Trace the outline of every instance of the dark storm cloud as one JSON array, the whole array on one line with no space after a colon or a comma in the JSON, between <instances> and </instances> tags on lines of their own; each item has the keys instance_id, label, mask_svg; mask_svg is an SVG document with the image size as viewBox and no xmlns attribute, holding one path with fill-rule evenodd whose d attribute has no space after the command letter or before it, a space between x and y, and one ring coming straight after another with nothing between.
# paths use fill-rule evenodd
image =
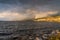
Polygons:
<instances>
[{"instance_id":1,"label":"dark storm cloud","mask_svg":"<svg viewBox=\"0 0 60 40\"><path fill-rule=\"evenodd\" d=\"M57 9L55 10L60 10L60 0L0 0L0 3L9 4L18 5L22 5L26 8L33 8L37 6L40 6L47 5L51 7L51 9L55 9L53 10Z\"/></svg>"},{"instance_id":2,"label":"dark storm cloud","mask_svg":"<svg viewBox=\"0 0 60 40\"><path fill-rule=\"evenodd\" d=\"M0 0L0 3L12 4L19 5L17 4L22 5L29 5L33 7L36 6L48 5L52 6L56 6L56 7L60 6L60 0Z\"/></svg>"},{"instance_id":3,"label":"dark storm cloud","mask_svg":"<svg viewBox=\"0 0 60 40\"><path fill-rule=\"evenodd\" d=\"M29 19L41 17L44 17L56 15L60 15L60 11L59 13L60 9L60 0L0 0L0 20L20 20Z\"/></svg>"},{"instance_id":4,"label":"dark storm cloud","mask_svg":"<svg viewBox=\"0 0 60 40\"><path fill-rule=\"evenodd\" d=\"M55 4L59 5L60 1L60 0L0 0L0 3L6 3L15 4L20 3L24 5L25 4L34 6L32 5L42 5L51 4Z\"/></svg>"},{"instance_id":5,"label":"dark storm cloud","mask_svg":"<svg viewBox=\"0 0 60 40\"><path fill-rule=\"evenodd\" d=\"M38 4L36 5L40 4L42 5L43 4L49 3L48 2L48 0L0 0L1 3L14 3L19 2L23 4L35 4L33 5Z\"/></svg>"},{"instance_id":6,"label":"dark storm cloud","mask_svg":"<svg viewBox=\"0 0 60 40\"><path fill-rule=\"evenodd\" d=\"M23 4L33 5L31 6L35 5L43 5L48 3L48 0L18 0Z\"/></svg>"},{"instance_id":7,"label":"dark storm cloud","mask_svg":"<svg viewBox=\"0 0 60 40\"><path fill-rule=\"evenodd\" d=\"M46 6L44 7L49 9L47 10L46 9L44 10L43 8L42 8L45 12L45 10L47 11L50 10L55 11L53 10L60 11L60 0L20 0L18 1L24 5L29 5L33 8L35 8L39 6L40 7L43 7ZM59 11L56 15L59 15L60 13ZM40 9L40 11L41 11L41 10Z\"/></svg>"}]
</instances>

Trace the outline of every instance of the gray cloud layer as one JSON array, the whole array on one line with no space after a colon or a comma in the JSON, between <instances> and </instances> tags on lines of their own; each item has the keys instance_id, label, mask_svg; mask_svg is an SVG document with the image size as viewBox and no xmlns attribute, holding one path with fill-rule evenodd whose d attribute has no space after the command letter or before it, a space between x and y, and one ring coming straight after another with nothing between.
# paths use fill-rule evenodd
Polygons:
<instances>
[{"instance_id":1,"label":"gray cloud layer","mask_svg":"<svg viewBox=\"0 0 60 40\"><path fill-rule=\"evenodd\" d=\"M60 0L0 0L0 20L6 21L4 20L8 21L17 20L22 20L29 19L38 18L50 16L55 15L60 15L60 11L59 13L60 9Z\"/></svg>"}]
</instances>

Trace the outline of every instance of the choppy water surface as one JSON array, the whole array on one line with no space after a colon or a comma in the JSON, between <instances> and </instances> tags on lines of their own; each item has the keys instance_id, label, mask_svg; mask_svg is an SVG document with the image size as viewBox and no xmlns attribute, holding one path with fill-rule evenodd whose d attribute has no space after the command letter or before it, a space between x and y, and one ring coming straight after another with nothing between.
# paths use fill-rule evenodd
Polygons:
<instances>
[{"instance_id":1,"label":"choppy water surface","mask_svg":"<svg viewBox=\"0 0 60 40\"><path fill-rule=\"evenodd\" d=\"M5 40L9 40L11 38L11 40L14 40L12 38L22 36L20 35L25 35L31 33L32 31L35 35L35 33L38 34L42 32L40 31L45 31L57 29L60 29L60 23L50 22L41 22L29 21L0 21L0 39L3 40L1 39Z\"/></svg>"}]
</instances>

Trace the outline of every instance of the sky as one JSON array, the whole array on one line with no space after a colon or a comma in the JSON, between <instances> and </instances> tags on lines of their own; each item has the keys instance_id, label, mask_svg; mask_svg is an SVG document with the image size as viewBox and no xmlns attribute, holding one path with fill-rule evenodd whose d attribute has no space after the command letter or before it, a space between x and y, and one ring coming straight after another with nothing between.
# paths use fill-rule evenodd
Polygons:
<instances>
[{"instance_id":1,"label":"sky","mask_svg":"<svg viewBox=\"0 0 60 40\"><path fill-rule=\"evenodd\" d=\"M60 15L60 0L0 0L0 21L16 21L20 20L18 21L30 19L39 18L51 16L56 16Z\"/></svg>"}]
</instances>

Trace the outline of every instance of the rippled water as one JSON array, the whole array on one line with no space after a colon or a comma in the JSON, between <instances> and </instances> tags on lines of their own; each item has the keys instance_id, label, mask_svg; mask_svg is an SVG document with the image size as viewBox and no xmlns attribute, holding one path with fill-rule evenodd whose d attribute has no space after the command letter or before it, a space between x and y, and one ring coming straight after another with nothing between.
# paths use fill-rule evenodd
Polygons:
<instances>
[{"instance_id":1,"label":"rippled water","mask_svg":"<svg viewBox=\"0 0 60 40\"><path fill-rule=\"evenodd\" d=\"M60 29L60 23L50 22L41 22L29 21L0 21L0 39L3 40L1 39L6 40L4 39L8 40L10 38L19 37L19 35L21 35L25 33L26 31L26 34L29 30L33 31L34 29L34 33L39 33L40 30L48 30L53 29L51 30L56 29Z\"/></svg>"}]
</instances>

